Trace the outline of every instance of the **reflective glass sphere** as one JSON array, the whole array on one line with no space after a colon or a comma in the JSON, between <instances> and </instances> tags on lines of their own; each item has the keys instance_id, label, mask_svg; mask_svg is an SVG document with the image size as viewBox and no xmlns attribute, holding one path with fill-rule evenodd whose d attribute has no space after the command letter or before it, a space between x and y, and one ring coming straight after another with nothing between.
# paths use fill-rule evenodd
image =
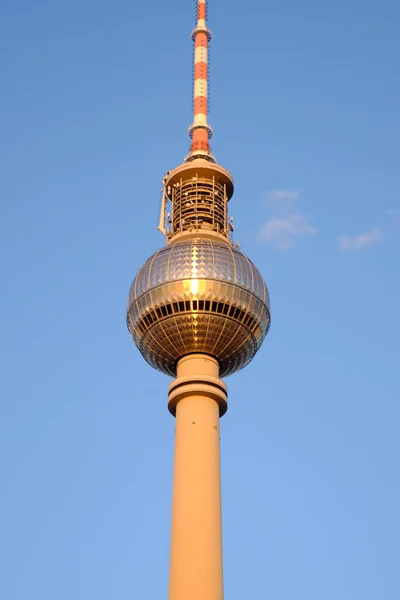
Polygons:
<instances>
[{"instance_id":1,"label":"reflective glass sphere","mask_svg":"<svg viewBox=\"0 0 400 600\"><path fill-rule=\"evenodd\" d=\"M221 378L239 370L249 363L262 344L270 324L270 302L265 282L255 265L241 252L223 241L193 238L189 240L171 243L158 251L146 261L137 274L129 292L127 312L127 325L135 343L148 363L164 373L175 376L177 363L180 358L191 353L204 353L215 357L219 361Z\"/></svg>"}]
</instances>

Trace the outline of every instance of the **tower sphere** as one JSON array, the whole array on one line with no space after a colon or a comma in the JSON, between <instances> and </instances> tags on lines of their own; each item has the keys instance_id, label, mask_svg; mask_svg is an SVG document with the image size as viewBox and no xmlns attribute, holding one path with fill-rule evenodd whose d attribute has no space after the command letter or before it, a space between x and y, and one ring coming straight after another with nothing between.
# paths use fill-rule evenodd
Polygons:
<instances>
[{"instance_id":1,"label":"tower sphere","mask_svg":"<svg viewBox=\"0 0 400 600\"><path fill-rule=\"evenodd\" d=\"M216 358L220 366L220 375L225 376L239 370L248 364L262 344L270 324L270 305L268 291L260 273L253 263L244 254L227 242L214 239L193 237L182 241L172 242L152 255L139 270L129 292L127 312L127 325L135 343L145 359L150 365L164 373L175 376L177 361L186 355L197 353L207 354Z\"/></svg>"}]
</instances>

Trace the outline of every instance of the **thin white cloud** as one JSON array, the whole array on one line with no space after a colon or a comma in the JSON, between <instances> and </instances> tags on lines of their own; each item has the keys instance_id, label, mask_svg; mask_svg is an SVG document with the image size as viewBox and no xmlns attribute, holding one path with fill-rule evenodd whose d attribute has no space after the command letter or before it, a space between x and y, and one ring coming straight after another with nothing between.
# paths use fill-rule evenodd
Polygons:
<instances>
[{"instance_id":1,"label":"thin white cloud","mask_svg":"<svg viewBox=\"0 0 400 600\"><path fill-rule=\"evenodd\" d=\"M348 236L338 235L337 239L339 247L342 251L355 251L363 249L371 246L377 243L382 240L382 234L379 228L374 228L370 231L361 233L355 236Z\"/></svg>"},{"instance_id":2,"label":"thin white cloud","mask_svg":"<svg viewBox=\"0 0 400 600\"><path fill-rule=\"evenodd\" d=\"M261 227L256 237L257 241L271 243L277 249L281 251L286 250L294 246L297 238L316 234L317 230L313 226L309 224L306 218L297 210L295 206L300 194L297 190L274 190L266 193L264 203L271 215L271 216Z\"/></svg>"},{"instance_id":3,"label":"thin white cloud","mask_svg":"<svg viewBox=\"0 0 400 600\"><path fill-rule=\"evenodd\" d=\"M389 213L391 216L391 218L395 225L400 225L400 209L393 209L389 211Z\"/></svg>"},{"instance_id":4,"label":"thin white cloud","mask_svg":"<svg viewBox=\"0 0 400 600\"><path fill-rule=\"evenodd\" d=\"M280 209L285 210L288 206L292 206L299 198L299 192L296 190L273 190L267 192L265 196L265 203L268 208L275 209Z\"/></svg>"},{"instance_id":5,"label":"thin white cloud","mask_svg":"<svg viewBox=\"0 0 400 600\"><path fill-rule=\"evenodd\" d=\"M297 237L316 234L316 229L309 224L303 215L296 213L292 213L285 217L273 217L264 223L257 236L257 241L270 242L279 250L284 250L294 246Z\"/></svg>"}]
</instances>

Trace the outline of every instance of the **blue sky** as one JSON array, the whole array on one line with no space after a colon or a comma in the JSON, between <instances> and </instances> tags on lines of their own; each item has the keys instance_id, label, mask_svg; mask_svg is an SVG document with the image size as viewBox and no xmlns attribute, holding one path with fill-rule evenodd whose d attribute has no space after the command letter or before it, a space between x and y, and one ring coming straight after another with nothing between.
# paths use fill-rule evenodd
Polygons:
<instances>
[{"instance_id":1,"label":"blue sky","mask_svg":"<svg viewBox=\"0 0 400 600\"><path fill-rule=\"evenodd\" d=\"M219 162L233 173L237 189L229 207L235 219L237 240L263 273L272 297L272 327L265 344L250 366L228 379L230 409L222 421L222 455L225 598L272 598L276 600L392 600L399 597L400 484L399 479L399 260L400 242L399 105L400 5L393 0L353 2L210 0L209 12L212 41L211 123L214 129L213 148ZM64 1L35 3L18 0L2 3L2 32L0 264L2 278L0 452L1 495L0 596L6 600L94 600L167 597L174 421L165 408L169 379L144 364L125 328L125 304L129 286L139 266L165 242L158 230L159 193L164 172L180 163L188 148L187 128L191 122L191 33L194 11L193 2Z\"/></svg>"}]
</instances>

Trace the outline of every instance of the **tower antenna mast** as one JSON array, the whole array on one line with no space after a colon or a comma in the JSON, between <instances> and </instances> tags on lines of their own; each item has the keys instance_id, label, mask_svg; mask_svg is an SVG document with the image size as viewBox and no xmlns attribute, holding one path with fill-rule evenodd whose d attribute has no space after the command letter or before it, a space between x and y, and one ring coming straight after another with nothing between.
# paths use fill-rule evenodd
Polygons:
<instances>
[{"instance_id":1,"label":"tower antenna mast","mask_svg":"<svg viewBox=\"0 0 400 600\"><path fill-rule=\"evenodd\" d=\"M208 122L209 98L209 43L211 39L211 32L207 25L207 0L196 0L197 8L197 14L196 25L192 32L192 39L194 43L193 95L193 123L189 129L189 135L192 141L190 151L185 160L189 161L199 157L214 161L214 157L211 152L209 141L212 136L212 129Z\"/></svg>"}]
</instances>

